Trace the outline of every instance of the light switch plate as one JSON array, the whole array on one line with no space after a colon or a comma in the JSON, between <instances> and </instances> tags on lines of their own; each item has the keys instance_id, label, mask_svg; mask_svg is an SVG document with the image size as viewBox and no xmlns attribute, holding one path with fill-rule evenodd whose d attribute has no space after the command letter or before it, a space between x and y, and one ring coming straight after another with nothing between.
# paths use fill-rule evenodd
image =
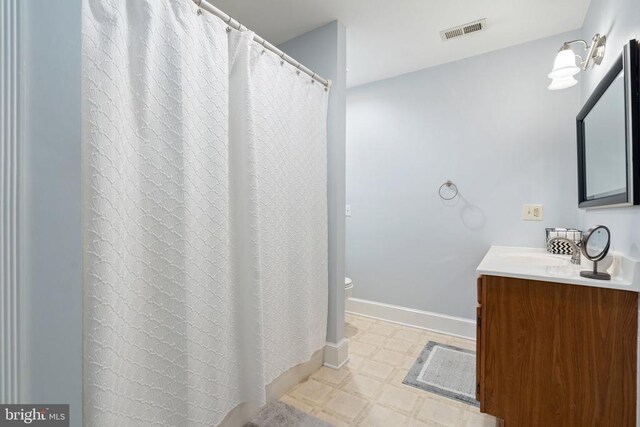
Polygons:
<instances>
[{"instance_id":1,"label":"light switch plate","mask_svg":"<svg viewBox=\"0 0 640 427\"><path fill-rule=\"evenodd\" d=\"M345 215L348 217L352 216L351 215L351 205L345 205Z\"/></svg>"},{"instance_id":2,"label":"light switch plate","mask_svg":"<svg viewBox=\"0 0 640 427\"><path fill-rule=\"evenodd\" d=\"M541 221L543 218L543 204L523 204L522 218L523 220L532 221Z\"/></svg>"}]
</instances>

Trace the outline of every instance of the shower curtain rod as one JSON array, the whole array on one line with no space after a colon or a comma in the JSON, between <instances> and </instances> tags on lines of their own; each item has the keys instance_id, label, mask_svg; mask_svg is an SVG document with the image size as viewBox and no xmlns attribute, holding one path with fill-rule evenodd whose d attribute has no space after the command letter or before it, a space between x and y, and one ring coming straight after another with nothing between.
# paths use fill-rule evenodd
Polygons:
<instances>
[{"instance_id":1,"label":"shower curtain rod","mask_svg":"<svg viewBox=\"0 0 640 427\"><path fill-rule=\"evenodd\" d=\"M302 72L308 75L314 80L311 81L317 81L324 85L326 90L331 87L331 80L325 79L300 63L258 35L254 33L254 41L279 56L281 60L290 64L297 68L298 72ZM230 27L240 31L248 30L249 29L219 9L214 6L206 0L192 0L201 10L205 10L223 20Z\"/></svg>"}]
</instances>

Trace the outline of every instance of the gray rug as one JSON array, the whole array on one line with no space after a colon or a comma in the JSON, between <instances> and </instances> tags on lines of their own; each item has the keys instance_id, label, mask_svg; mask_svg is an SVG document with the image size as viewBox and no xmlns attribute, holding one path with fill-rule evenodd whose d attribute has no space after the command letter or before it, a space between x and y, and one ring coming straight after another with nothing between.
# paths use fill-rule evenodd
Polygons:
<instances>
[{"instance_id":1,"label":"gray rug","mask_svg":"<svg viewBox=\"0 0 640 427\"><path fill-rule=\"evenodd\" d=\"M402 383L412 386L475 406L479 406L479 402L475 400L475 392L476 382L475 375L476 363L475 352L460 348L430 341L425 347Z\"/></svg>"},{"instance_id":2,"label":"gray rug","mask_svg":"<svg viewBox=\"0 0 640 427\"><path fill-rule=\"evenodd\" d=\"M331 425L300 410L277 400L263 408L254 420L246 424L245 427L331 427Z\"/></svg>"}]
</instances>

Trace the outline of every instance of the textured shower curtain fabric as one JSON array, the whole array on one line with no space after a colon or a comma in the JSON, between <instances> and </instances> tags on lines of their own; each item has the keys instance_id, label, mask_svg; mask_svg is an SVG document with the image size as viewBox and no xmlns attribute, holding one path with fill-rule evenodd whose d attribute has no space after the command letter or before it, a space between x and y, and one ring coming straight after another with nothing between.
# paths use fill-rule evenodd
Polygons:
<instances>
[{"instance_id":1,"label":"textured shower curtain fabric","mask_svg":"<svg viewBox=\"0 0 640 427\"><path fill-rule=\"evenodd\" d=\"M254 239L258 234L260 284L263 306L265 381L269 383L289 368L309 359L311 354L324 346L327 310L327 216L326 193L327 177L326 140L327 94L323 86L297 74L294 68L281 65L280 59L252 41L253 34L232 32L230 36L231 81L230 114L230 152L238 154L236 159L247 164L248 173L241 174L252 178L237 195L250 194L253 199L251 204L257 211L256 222L238 227L246 231L257 229L258 233L251 232ZM231 197L235 201L246 201L247 197ZM238 209L238 213L250 209ZM238 152L245 149L249 154Z\"/></svg>"},{"instance_id":2,"label":"textured shower curtain fabric","mask_svg":"<svg viewBox=\"0 0 640 427\"><path fill-rule=\"evenodd\" d=\"M253 42L251 33L227 32L225 23L208 14L198 15L192 1L120 0L83 0L83 50L84 356L84 424L100 426L125 425L218 425L238 403L265 404L265 387L289 368L306 361L325 344L327 307L326 126L327 94L321 85L301 76Z\"/></svg>"}]
</instances>

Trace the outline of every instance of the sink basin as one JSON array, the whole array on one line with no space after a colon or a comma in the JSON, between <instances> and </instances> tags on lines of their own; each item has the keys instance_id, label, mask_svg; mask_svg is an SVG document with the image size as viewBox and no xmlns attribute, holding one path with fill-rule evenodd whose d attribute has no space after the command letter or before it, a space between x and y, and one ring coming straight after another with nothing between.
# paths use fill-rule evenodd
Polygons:
<instances>
[{"instance_id":1,"label":"sink basin","mask_svg":"<svg viewBox=\"0 0 640 427\"><path fill-rule=\"evenodd\" d=\"M526 266L547 267L564 266L571 265L570 256L555 255L549 254L539 254L531 253L529 254L505 253L498 256L506 259L504 260L514 265Z\"/></svg>"},{"instance_id":2,"label":"sink basin","mask_svg":"<svg viewBox=\"0 0 640 427\"><path fill-rule=\"evenodd\" d=\"M586 258L582 257L582 265L571 264L571 256L547 253L546 248L531 248L496 246L492 246L476 270L478 275L488 275L519 278L533 280L625 290L640 291L640 261L612 251L609 267L605 267L612 277L609 281L589 279L580 276L580 271L591 269L593 265Z\"/></svg>"}]
</instances>

